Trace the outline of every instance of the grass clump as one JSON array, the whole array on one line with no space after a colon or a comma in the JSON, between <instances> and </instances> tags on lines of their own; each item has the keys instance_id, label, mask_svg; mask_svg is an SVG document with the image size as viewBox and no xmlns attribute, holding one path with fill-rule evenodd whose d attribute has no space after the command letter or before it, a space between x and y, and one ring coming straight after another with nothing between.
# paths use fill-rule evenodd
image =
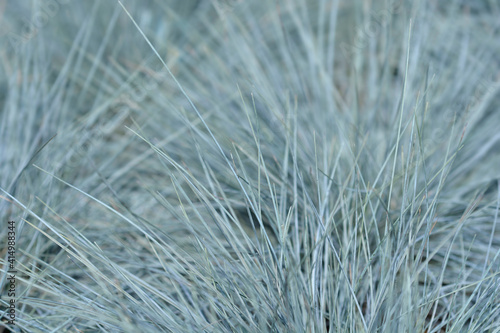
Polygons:
<instances>
[{"instance_id":1,"label":"grass clump","mask_svg":"<svg viewBox=\"0 0 500 333\"><path fill-rule=\"evenodd\" d=\"M16 324L3 326L15 332L500 332L500 256L499 90L498 6L492 1L451 1L446 8L432 1L237 1L206 1L82 2L58 1L56 7L40 1L6 5L5 14L0 88L1 224L16 220ZM7 315L7 247L2 247L2 314ZM1 241L7 240L7 228L2 228Z\"/></svg>"}]
</instances>

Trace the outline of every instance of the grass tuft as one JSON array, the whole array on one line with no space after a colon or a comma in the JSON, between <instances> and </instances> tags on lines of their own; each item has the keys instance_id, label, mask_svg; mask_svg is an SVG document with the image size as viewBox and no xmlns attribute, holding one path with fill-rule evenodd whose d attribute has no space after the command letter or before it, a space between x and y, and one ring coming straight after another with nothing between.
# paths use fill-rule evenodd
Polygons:
<instances>
[{"instance_id":1,"label":"grass tuft","mask_svg":"<svg viewBox=\"0 0 500 333\"><path fill-rule=\"evenodd\" d=\"M1 45L0 58L0 220L0 273L2 332L500 332L500 159L498 126L500 118L499 6L492 1L451 1L444 6L433 1L381 1L303 0L262 2L233 0L193 1L37 1L0 4ZM15 297L9 295L9 221L15 221ZM15 324L7 323L11 298L16 304Z\"/></svg>"}]
</instances>

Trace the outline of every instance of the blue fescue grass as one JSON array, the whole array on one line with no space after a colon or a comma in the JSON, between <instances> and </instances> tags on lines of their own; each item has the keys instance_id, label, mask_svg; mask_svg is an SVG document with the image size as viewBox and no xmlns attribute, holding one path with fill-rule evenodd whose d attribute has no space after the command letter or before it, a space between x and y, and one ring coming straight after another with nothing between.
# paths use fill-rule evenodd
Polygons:
<instances>
[{"instance_id":1,"label":"blue fescue grass","mask_svg":"<svg viewBox=\"0 0 500 333\"><path fill-rule=\"evenodd\" d=\"M500 332L500 229L498 225L500 199L499 108L498 6L489 1L451 1L447 8L433 2L304 0L267 2L233 1L57 2L58 6L36 1L2 21L6 29L1 65L0 188L2 221L17 221L17 320L11 331L53 332ZM6 250L2 252L2 312L6 305Z\"/></svg>"}]
</instances>

